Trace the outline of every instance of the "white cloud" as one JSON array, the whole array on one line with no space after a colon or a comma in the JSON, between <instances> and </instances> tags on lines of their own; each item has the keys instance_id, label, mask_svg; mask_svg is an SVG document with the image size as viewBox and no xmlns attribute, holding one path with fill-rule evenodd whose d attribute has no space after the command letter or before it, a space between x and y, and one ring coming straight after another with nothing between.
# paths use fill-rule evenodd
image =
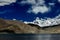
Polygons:
<instances>
[{"instance_id":1,"label":"white cloud","mask_svg":"<svg viewBox=\"0 0 60 40\"><path fill-rule=\"evenodd\" d=\"M32 12L36 14L41 13L43 14L50 11L50 7L48 7L45 5L45 1L43 0L25 0L21 1L21 4L31 4L32 5L30 9L29 7L29 10L26 12L31 13Z\"/></svg>"},{"instance_id":2,"label":"white cloud","mask_svg":"<svg viewBox=\"0 0 60 40\"><path fill-rule=\"evenodd\" d=\"M36 14L41 13L43 14L44 13L49 11L51 9L45 6L36 6L32 8L32 12Z\"/></svg>"},{"instance_id":3,"label":"white cloud","mask_svg":"<svg viewBox=\"0 0 60 40\"><path fill-rule=\"evenodd\" d=\"M43 18L40 19L38 16L33 22L23 22L27 24L29 23L37 25L41 27L51 26L60 24L60 15L59 15L54 18L41 19Z\"/></svg>"},{"instance_id":4,"label":"white cloud","mask_svg":"<svg viewBox=\"0 0 60 40\"><path fill-rule=\"evenodd\" d=\"M23 4L30 4L35 5L44 4L46 2L43 0L24 0L20 2Z\"/></svg>"},{"instance_id":5,"label":"white cloud","mask_svg":"<svg viewBox=\"0 0 60 40\"><path fill-rule=\"evenodd\" d=\"M21 4L36 4L36 1L34 0L25 0L21 1Z\"/></svg>"},{"instance_id":6,"label":"white cloud","mask_svg":"<svg viewBox=\"0 0 60 40\"><path fill-rule=\"evenodd\" d=\"M12 3L16 2L16 0L0 0L0 6L8 5Z\"/></svg>"},{"instance_id":7,"label":"white cloud","mask_svg":"<svg viewBox=\"0 0 60 40\"><path fill-rule=\"evenodd\" d=\"M15 20L17 19L12 19Z\"/></svg>"},{"instance_id":8,"label":"white cloud","mask_svg":"<svg viewBox=\"0 0 60 40\"><path fill-rule=\"evenodd\" d=\"M56 4L54 3L47 3L51 6L54 6Z\"/></svg>"},{"instance_id":9,"label":"white cloud","mask_svg":"<svg viewBox=\"0 0 60 40\"><path fill-rule=\"evenodd\" d=\"M60 0L57 1L60 3Z\"/></svg>"}]
</instances>

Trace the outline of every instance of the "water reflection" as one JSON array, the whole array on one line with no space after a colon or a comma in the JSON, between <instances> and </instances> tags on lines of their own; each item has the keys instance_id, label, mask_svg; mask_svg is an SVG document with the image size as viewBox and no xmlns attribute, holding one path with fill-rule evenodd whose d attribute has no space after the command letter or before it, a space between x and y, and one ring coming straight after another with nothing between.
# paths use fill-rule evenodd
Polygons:
<instances>
[{"instance_id":1,"label":"water reflection","mask_svg":"<svg viewBox=\"0 0 60 40\"><path fill-rule=\"evenodd\" d=\"M3 40L8 40L6 39L11 40L60 40L60 34L38 34L40 35L36 34L38 35L30 34L8 34L4 35L0 35L0 39Z\"/></svg>"}]
</instances>

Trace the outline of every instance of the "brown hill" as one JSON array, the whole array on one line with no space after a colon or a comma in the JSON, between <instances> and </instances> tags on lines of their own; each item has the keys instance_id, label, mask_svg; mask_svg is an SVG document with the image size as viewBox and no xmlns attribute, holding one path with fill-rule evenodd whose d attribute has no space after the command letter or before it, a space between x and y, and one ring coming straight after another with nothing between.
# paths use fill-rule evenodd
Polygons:
<instances>
[{"instance_id":1,"label":"brown hill","mask_svg":"<svg viewBox=\"0 0 60 40\"><path fill-rule=\"evenodd\" d=\"M45 29L38 27L40 26L34 25L30 25L32 24L28 25L23 23L23 22L16 20L14 21L12 20L0 19L0 33L5 33L3 34L8 33L29 33L38 34L43 33L43 34L47 33L51 34L49 33L60 33L60 25L49 27L47 28L43 28Z\"/></svg>"}]
</instances>

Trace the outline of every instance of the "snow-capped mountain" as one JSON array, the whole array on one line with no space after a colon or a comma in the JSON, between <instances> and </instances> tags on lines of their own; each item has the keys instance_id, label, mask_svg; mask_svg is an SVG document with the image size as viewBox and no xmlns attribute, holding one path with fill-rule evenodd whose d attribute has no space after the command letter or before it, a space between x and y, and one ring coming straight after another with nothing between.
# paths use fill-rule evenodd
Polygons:
<instances>
[{"instance_id":1,"label":"snow-capped mountain","mask_svg":"<svg viewBox=\"0 0 60 40\"><path fill-rule=\"evenodd\" d=\"M60 20L59 17L53 18L41 19L43 18L39 19L39 17L38 17L32 22L23 22L26 24L30 24L28 23L33 24L40 26L40 27L51 26L60 24ZM60 15L59 14L59 16L60 16Z\"/></svg>"}]
</instances>

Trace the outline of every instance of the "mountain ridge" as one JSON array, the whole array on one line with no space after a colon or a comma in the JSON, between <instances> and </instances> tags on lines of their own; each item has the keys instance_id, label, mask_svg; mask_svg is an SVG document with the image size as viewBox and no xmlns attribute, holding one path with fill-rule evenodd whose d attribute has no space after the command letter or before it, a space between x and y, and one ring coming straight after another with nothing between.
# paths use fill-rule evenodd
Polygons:
<instances>
[{"instance_id":1,"label":"mountain ridge","mask_svg":"<svg viewBox=\"0 0 60 40\"><path fill-rule=\"evenodd\" d=\"M50 33L48 34L56 33L60 33L60 25L58 25L50 27L42 28L36 25L37 26L33 25L29 25L17 20L10 20L4 19L0 19L0 33L1 33L5 34L3 33L9 33L7 32L12 33L19 34L23 33L21 34L39 34L43 33L41 34ZM3 32L1 32L1 31L2 31Z\"/></svg>"}]
</instances>

